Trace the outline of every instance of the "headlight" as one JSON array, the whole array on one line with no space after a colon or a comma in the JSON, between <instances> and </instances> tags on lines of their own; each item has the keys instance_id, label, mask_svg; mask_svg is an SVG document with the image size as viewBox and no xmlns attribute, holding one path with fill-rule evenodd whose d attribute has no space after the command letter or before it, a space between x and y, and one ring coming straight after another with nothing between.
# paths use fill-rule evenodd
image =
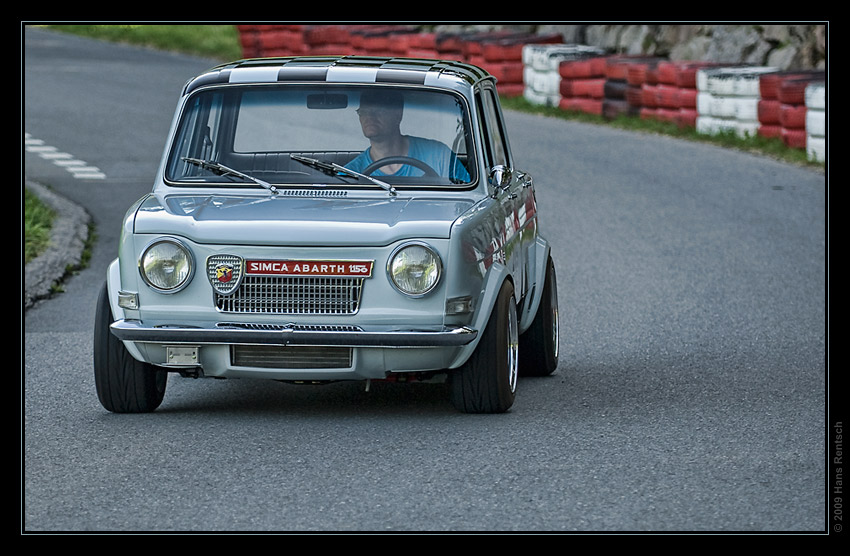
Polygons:
<instances>
[{"instance_id":1,"label":"headlight","mask_svg":"<svg viewBox=\"0 0 850 556\"><path fill-rule=\"evenodd\" d=\"M190 280L194 271L194 262L190 251L176 240L170 239L163 239L155 242L148 246L142 254L139 263L141 276L148 285L157 290L164 293L173 293L183 288Z\"/></svg>"},{"instance_id":2,"label":"headlight","mask_svg":"<svg viewBox=\"0 0 850 556\"><path fill-rule=\"evenodd\" d=\"M442 267L440 257L430 248L426 244L415 243L413 244L406 244L397 249L390 258L387 270L392 283L402 293L412 296L423 296L435 288L440 278Z\"/></svg>"}]
</instances>

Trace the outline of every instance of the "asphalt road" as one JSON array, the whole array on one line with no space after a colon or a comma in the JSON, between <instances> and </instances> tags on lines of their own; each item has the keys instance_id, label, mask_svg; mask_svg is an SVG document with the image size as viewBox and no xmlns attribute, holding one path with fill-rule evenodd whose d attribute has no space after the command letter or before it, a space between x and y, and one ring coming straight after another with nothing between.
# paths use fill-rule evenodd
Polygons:
<instances>
[{"instance_id":1,"label":"asphalt road","mask_svg":"<svg viewBox=\"0 0 850 556\"><path fill-rule=\"evenodd\" d=\"M24 131L104 172L106 179L82 179L36 154L25 153L25 174L86 208L98 228L91 266L66 282L65 292L25 312L22 406L22 531L442 531L665 531L824 532L827 523L826 416L826 200L824 175L752 155L657 137L515 113L508 114L510 138L521 167L533 173L541 205L543 232L554 246L561 306L561 365L552 377L520 380L517 402L507 415L464 415L453 410L443 385L351 384L305 387L255 381L170 379L163 406L150 415L113 415L100 408L94 389L91 349L95 299L109 261L116 256L120 222L128 205L149 191L182 83L215 62L25 29L24 38Z\"/></svg>"}]
</instances>

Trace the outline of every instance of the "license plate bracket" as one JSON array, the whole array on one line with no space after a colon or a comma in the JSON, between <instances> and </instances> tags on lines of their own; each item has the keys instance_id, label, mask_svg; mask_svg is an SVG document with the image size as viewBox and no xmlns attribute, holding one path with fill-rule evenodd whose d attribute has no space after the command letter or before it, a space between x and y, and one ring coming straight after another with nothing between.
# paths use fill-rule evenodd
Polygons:
<instances>
[{"instance_id":1,"label":"license plate bracket","mask_svg":"<svg viewBox=\"0 0 850 556\"><path fill-rule=\"evenodd\" d=\"M185 365L195 366L199 364L199 346L189 346L182 345L178 346L166 346L166 365L170 365L187 366Z\"/></svg>"}]
</instances>

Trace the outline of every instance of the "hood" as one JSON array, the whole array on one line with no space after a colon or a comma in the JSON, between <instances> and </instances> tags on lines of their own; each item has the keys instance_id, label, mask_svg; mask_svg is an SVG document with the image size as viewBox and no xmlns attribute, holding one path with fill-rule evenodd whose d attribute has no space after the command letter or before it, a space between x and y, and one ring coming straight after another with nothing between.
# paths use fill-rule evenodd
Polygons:
<instances>
[{"instance_id":1,"label":"hood","mask_svg":"<svg viewBox=\"0 0 850 556\"><path fill-rule=\"evenodd\" d=\"M452 223L473 205L474 201L468 198L454 199L427 197L416 198L403 195L396 197L309 197L280 195L273 197L226 195L188 195L149 196L139 206L134 218L134 232L146 234L173 234L200 243L270 245L381 246L401 239L418 238L448 238Z\"/></svg>"}]
</instances>

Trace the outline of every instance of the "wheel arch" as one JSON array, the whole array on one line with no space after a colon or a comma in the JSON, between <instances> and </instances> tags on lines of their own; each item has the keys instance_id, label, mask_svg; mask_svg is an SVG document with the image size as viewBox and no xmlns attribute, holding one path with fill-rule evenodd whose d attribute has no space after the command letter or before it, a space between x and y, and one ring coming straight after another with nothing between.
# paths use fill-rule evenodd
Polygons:
<instances>
[{"instance_id":1,"label":"wheel arch","mask_svg":"<svg viewBox=\"0 0 850 556\"><path fill-rule=\"evenodd\" d=\"M119 259L115 259L109 266L107 270L107 275L105 284L108 302L111 310L113 321L128 317L125 310L118 305L118 293L122 286ZM141 362L147 361L134 342L123 342L125 347L132 357Z\"/></svg>"},{"instance_id":2,"label":"wheel arch","mask_svg":"<svg viewBox=\"0 0 850 556\"><path fill-rule=\"evenodd\" d=\"M529 251L529 259L527 267L529 278L529 291L519 310L519 330L522 334L530 327L535 317L541 301L547 272L547 268L551 253L551 247L545 239L538 236L535 243Z\"/></svg>"},{"instance_id":3,"label":"wheel arch","mask_svg":"<svg viewBox=\"0 0 850 556\"><path fill-rule=\"evenodd\" d=\"M513 288L513 297L514 303L518 308L517 292L514 278L506 266L500 263L494 263L488 270L482 285L481 294L478 299L474 318L470 326L479 332L476 339L461 348L455 358L449 366L450 369L454 369L464 364L477 347L482 333L485 328L497 302L502 287L505 282L510 282Z\"/></svg>"}]
</instances>

